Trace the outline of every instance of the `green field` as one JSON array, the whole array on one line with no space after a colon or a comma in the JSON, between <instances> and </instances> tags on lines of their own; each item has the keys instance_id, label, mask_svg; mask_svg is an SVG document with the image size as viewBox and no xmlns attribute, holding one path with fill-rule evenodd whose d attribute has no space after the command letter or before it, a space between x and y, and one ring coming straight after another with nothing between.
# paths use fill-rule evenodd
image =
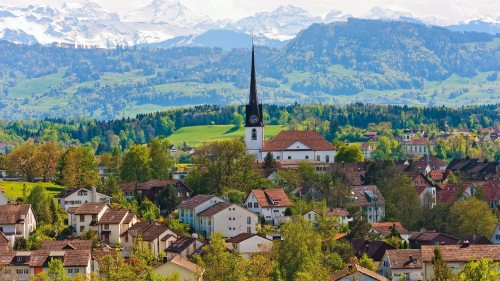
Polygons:
<instances>
[{"instance_id":1,"label":"green field","mask_svg":"<svg viewBox=\"0 0 500 281\"><path fill-rule=\"evenodd\" d=\"M204 126L193 126L180 128L167 138L171 143L177 146L182 146L184 141L190 146L196 147L204 143L217 140L233 138L244 138L245 132L244 126L236 130L233 125L206 125ZM264 128L265 138L267 139L273 137L283 130L287 130L287 126L275 125L269 125Z\"/></svg>"},{"instance_id":2,"label":"green field","mask_svg":"<svg viewBox=\"0 0 500 281\"><path fill-rule=\"evenodd\" d=\"M59 193L65 188L61 186L57 185L53 183L41 182L36 183L26 182L1 181L0 181L0 188L4 189L4 194L8 197L12 199L16 199L23 195L23 186L26 185L28 195L32 188L38 184L46 188L50 195L54 196Z\"/></svg>"}]
</instances>

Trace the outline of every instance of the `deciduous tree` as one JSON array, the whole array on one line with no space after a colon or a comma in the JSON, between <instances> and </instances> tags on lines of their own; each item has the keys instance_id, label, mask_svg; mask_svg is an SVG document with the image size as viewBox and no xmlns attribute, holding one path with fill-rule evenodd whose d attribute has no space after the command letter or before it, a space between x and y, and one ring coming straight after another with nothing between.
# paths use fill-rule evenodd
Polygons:
<instances>
[{"instance_id":1,"label":"deciduous tree","mask_svg":"<svg viewBox=\"0 0 500 281\"><path fill-rule=\"evenodd\" d=\"M469 235L475 234L479 235L483 235L490 238L496 225L496 220L495 216L492 212L492 210L487 203L474 197L471 197L467 199L456 203L451 209L450 215L453 219L451 226L450 232L460 238L464 238Z\"/></svg>"},{"instance_id":2,"label":"deciduous tree","mask_svg":"<svg viewBox=\"0 0 500 281\"><path fill-rule=\"evenodd\" d=\"M469 262L465 264L464 268L463 268L458 272L458 276L461 281L477 280L486 281L493 281L500 280L500 272L498 268L499 264L491 259L487 258L482 258L477 260L473 257L471 257Z\"/></svg>"},{"instance_id":3,"label":"deciduous tree","mask_svg":"<svg viewBox=\"0 0 500 281\"><path fill-rule=\"evenodd\" d=\"M174 211L179 203L180 203L180 199L178 196L177 192L173 186L171 185L166 185L157 196L156 199L156 204L159 206L161 214L167 215Z\"/></svg>"},{"instance_id":4,"label":"deciduous tree","mask_svg":"<svg viewBox=\"0 0 500 281\"><path fill-rule=\"evenodd\" d=\"M359 162L363 162L364 158L360 147L356 145L345 145L340 148L335 156L335 162L343 162L348 163Z\"/></svg>"},{"instance_id":5,"label":"deciduous tree","mask_svg":"<svg viewBox=\"0 0 500 281\"><path fill-rule=\"evenodd\" d=\"M122 181L133 182L144 182L150 179L152 173L150 165L151 161L151 158L147 147L143 145L134 144L125 154L122 165L120 171L120 177Z\"/></svg>"},{"instance_id":6,"label":"deciduous tree","mask_svg":"<svg viewBox=\"0 0 500 281\"><path fill-rule=\"evenodd\" d=\"M90 188L97 185L100 181L100 178L97 171L97 164L93 153L89 148L81 146L68 148L59 159L57 169L59 173L58 176L58 181L63 185L67 187L78 188Z\"/></svg>"}]
</instances>

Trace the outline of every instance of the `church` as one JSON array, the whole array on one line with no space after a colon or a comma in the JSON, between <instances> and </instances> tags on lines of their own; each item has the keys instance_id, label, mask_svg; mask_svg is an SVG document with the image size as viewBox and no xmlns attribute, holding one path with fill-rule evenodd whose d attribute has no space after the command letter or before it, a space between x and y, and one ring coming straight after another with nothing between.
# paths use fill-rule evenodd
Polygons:
<instances>
[{"instance_id":1,"label":"church","mask_svg":"<svg viewBox=\"0 0 500 281\"><path fill-rule=\"evenodd\" d=\"M318 161L328 163L333 163L336 152L336 148L317 132L312 130L304 131L282 131L271 140L264 140L264 125L262 117L262 104L259 104L258 99L256 81L255 69L254 46L252 49L251 74L249 101L246 107L245 130L245 141L248 153L256 155L256 160L262 160L270 152L276 160L293 160Z\"/></svg>"}]
</instances>

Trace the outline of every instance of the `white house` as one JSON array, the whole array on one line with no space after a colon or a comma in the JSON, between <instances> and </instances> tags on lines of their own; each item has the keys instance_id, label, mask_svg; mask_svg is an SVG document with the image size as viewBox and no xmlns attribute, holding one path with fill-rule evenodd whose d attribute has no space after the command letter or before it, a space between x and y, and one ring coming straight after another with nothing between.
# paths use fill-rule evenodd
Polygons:
<instances>
[{"instance_id":1,"label":"white house","mask_svg":"<svg viewBox=\"0 0 500 281\"><path fill-rule=\"evenodd\" d=\"M195 234L191 237L182 237L171 243L165 250L167 255L167 259L170 260L175 256L179 256L184 258L188 258L194 253L198 250L204 245L203 241L202 241L197 238L197 234Z\"/></svg>"},{"instance_id":2,"label":"white house","mask_svg":"<svg viewBox=\"0 0 500 281\"><path fill-rule=\"evenodd\" d=\"M496 226L494 231L490 240L492 241L492 243L496 244L500 244L500 224L499 222Z\"/></svg>"},{"instance_id":3,"label":"white house","mask_svg":"<svg viewBox=\"0 0 500 281\"><path fill-rule=\"evenodd\" d=\"M372 158L372 154L375 149L375 147L369 142L364 142L361 144L361 148L362 154L365 159L369 159Z\"/></svg>"},{"instance_id":4,"label":"white house","mask_svg":"<svg viewBox=\"0 0 500 281\"><path fill-rule=\"evenodd\" d=\"M420 252L420 249L398 249L394 250L387 250L385 253L380 265L380 270L382 275L394 281L405 280L423 280L422 263Z\"/></svg>"},{"instance_id":5,"label":"white house","mask_svg":"<svg viewBox=\"0 0 500 281\"><path fill-rule=\"evenodd\" d=\"M370 232L378 234L382 237L380 238L386 238L390 235L392 230L395 229L400 235L402 240L409 242L409 239L411 235L410 231L406 230L401 224L400 222L379 222L377 223L371 223L372 229L371 227Z\"/></svg>"},{"instance_id":6,"label":"white house","mask_svg":"<svg viewBox=\"0 0 500 281\"><path fill-rule=\"evenodd\" d=\"M174 232L163 225L159 223L155 222L138 222L121 234L123 238L123 252L124 256L129 256L133 251L133 241L140 235L143 243L147 243L151 248L154 255L156 256L163 251L178 239L178 235Z\"/></svg>"},{"instance_id":7,"label":"white house","mask_svg":"<svg viewBox=\"0 0 500 281\"><path fill-rule=\"evenodd\" d=\"M339 221L340 224L347 225L349 221L350 221L354 220L349 215L348 211L345 210L340 208L328 208L324 211L320 210L311 210L303 215L304 219L310 222L316 222L316 216L322 214L328 217L338 217Z\"/></svg>"},{"instance_id":8,"label":"white house","mask_svg":"<svg viewBox=\"0 0 500 281\"><path fill-rule=\"evenodd\" d=\"M190 225L190 226L193 231L198 233L200 229L200 221L197 216L201 212L210 207L224 200L220 198L213 195L200 194L186 200L185 200L180 204L177 207L179 215L179 221Z\"/></svg>"},{"instance_id":9,"label":"white house","mask_svg":"<svg viewBox=\"0 0 500 281\"><path fill-rule=\"evenodd\" d=\"M248 194L246 199L244 203L244 207L251 211L255 213L262 218L267 222L271 222L277 225L277 220L285 215L285 210L293 205L287 196L283 189L269 189L265 190L255 189Z\"/></svg>"},{"instance_id":10,"label":"white house","mask_svg":"<svg viewBox=\"0 0 500 281\"><path fill-rule=\"evenodd\" d=\"M361 281L388 281L388 279L381 275L363 267L357 264L349 264L348 266L334 273L329 280L332 281L354 281L352 280Z\"/></svg>"},{"instance_id":11,"label":"white house","mask_svg":"<svg viewBox=\"0 0 500 281\"><path fill-rule=\"evenodd\" d=\"M127 230L135 224L140 221L140 220L136 214L126 209L107 209L97 222L99 234L104 243L108 244L111 243L123 243L121 234Z\"/></svg>"},{"instance_id":12,"label":"white house","mask_svg":"<svg viewBox=\"0 0 500 281\"><path fill-rule=\"evenodd\" d=\"M30 236L28 235L35 230L37 222L32 208L30 204L24 204L20 205L0 205L0 232L3 232L13 246L16 238L22 237L26 239Z\"/></svg>"},{"instance_id":13,"label":"white house","mask_svg":"<svg viewBox=\"0 0 500 281\"><path fill-rule=\"evenodd\" d=\"M230 245L230 247L227 247L238 253L245 258L250 258L252 254L267 253L271 251L273 245L273 241L269 239L260 236L256 234L248 233L241 233L227 240L226 243Z\"/></svg>"},{"instance_id":14,"label":"white house","mask_svg":"<svg viewBox=\"0 0 500 281\"><path fill-rule=\"evenodd\" d=\"M403 135L403 148L407 154L414 155L420 154L421 155L429 155L432 150L433 150L434 146L431 142L424 138L418 138L412 133L408 130L405 130L404 134Z\"/></svg>"},{"instance_id":15,"label":"white house","mask_svg":"<svg viewBox=\"0 0 500 281\"><path fill-rule=\"evenodd\" d=\"M212 233L220 232L225 237L232 237L242 232L251 233L256 233L256 226L258 223L258 216L254 213L233 203L224 202L220 202L197 214L197 219L199 219L199 228L198 233L209 239Z\"/></svg>"},{"instance_id":16,"label":"white house","mask_svg":"<svg viewBox=\"0 0 500 281\"><path fill-rule=\"evenodd\" d=\"M79 207L83 204L88 203L110 203L112 197L96 192L95 187L90 190L83 188L75 188L67 189L63 191L57 195L55 197L58 202L64 209L67 213L69 207Z\"/></svg>"},{"instance_id":17,"label":"white house","mask_svg":"<svg viewBox=\"0 0 500 281\"><path fill-rule=\"evenodd\" d=\"M85 203L78 207L68 207L68 225L71 225L78 236L84 231L92 230L98 233L98 223L99 221L106 211L110 209L109 205L106 203Z\"/></svg>"},{"instance_id":18,"label":"white house","mask_svg":"<svg viewBox=\"0 0 500 281\"><path fill-rule=\"evenodd\" d=\"M385 216L385 200L383 196L375 185L369 185L365 186L351 186L350 190L351 194L351 202L355 205L361 208L363 214L367 219L369 223L377 222L382 220Z\"/></svg>"},{"instance_id":19,"label":"white house","mask_svg":"<svg viewBox=\"0 0 500 281\"><path fill-rule=\"evenodd\" d=\"M179 256L175 256L167 262L154 267L154 272L162 276L167 276L175 273L179 273L179 280L186 281L201 281L205 269L193 263L187 259Z\"/></svg>"}]
</instances>

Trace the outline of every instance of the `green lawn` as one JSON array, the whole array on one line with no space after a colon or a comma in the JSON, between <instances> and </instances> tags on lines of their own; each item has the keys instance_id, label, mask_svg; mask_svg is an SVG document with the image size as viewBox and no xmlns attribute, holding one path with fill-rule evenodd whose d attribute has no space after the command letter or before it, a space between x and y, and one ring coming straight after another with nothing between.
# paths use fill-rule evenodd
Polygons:
<instances>
[{"instance_id":1,"label":"green lawn","mask_svg":"<svg viewBox=\"0 0 500 281\"><path fill-rule=\"evenodd\" d=\"M207 142L224 139L233 138L243 138L245 134L245 128L243 127L236 130L233 125L206 125L202 126L194 126L181 128L168 137L168 140L176 146L182 146L184 140L189 146L193 146L195 147ZM275 125L269 125L265 127L264 131L266 139L273 137L283 130L287 130L287 126Z\"/></svg>"},{"instance_id":2,"label":"green lawn","mask_svg":"<svg viewBox=\"0 0 500 281\"><path fill-rule=\"evenodd\" d=\"M10 198L15 199L23 195L23 186L26 185L28 189L28 194L31 189L38 184L43 185L52 197L59 193L65 188L61 186L51 183L37 182L39 183L24 182L2 181L0 181L0 188L3 188L5 195Z\"/></svg>"}]
</instances>

